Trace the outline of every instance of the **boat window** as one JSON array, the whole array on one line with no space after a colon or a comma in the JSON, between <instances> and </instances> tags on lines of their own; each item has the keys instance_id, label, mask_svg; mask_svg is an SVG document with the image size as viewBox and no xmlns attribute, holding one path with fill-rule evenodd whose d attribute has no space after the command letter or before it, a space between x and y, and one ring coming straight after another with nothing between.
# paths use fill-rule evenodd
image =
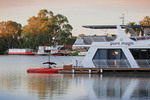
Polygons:
<instances>
[{"instance_id":1,"label":"boat window","mask_svg":"<svg viewBox=\"0 0 150 100\"><path fill-rule=\"evenodd\" d=\"M98 49L93 59L126 59L125 55L124 54L121 49Z\"/></svg>"},{"instance_id":2,"label":"boat window","mask_svg":"<svg viewBox=\"0 0 150 100\"><path fill-rule=\"evenodd\" d=\"M123 67L121 68L126 67L126 68L130 67L130 65L126 57L121 49L98 49L94 57L93 56L93 60L92 60L96 68L97 67L118 67L120 68Z\"/></svg>"},{"instance_id":3,"label":"boat window","mask_svg":"<svg viewBox=\"0 0 150 100\"><path fill-rule=\"evenodd\" d=\"M130 49L130 51L132 54L135 60L136 59L150 59L150 49Z\"/></svg>"},{"instance_id":4,"label":"boat window","mask_svg":"<svg viewBox=\"0 0 150 100\"><path fill-rule=\"evenodd\" d=\"M107 50L97 50L96 55L95 53L94 59L107 59Z\"/></svg>"}]
</instances>

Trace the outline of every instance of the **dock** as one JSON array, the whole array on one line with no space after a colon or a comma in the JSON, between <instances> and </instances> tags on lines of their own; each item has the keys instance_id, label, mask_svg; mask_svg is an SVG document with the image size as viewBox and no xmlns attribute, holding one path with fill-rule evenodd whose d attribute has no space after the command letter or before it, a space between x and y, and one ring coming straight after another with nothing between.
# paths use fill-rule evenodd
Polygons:
<instances>
[{"instance_id":1,"label":"dock","mask_svg":"<svg viewBox=\"0 0 150 100\"><path fill-rule=\"evenodd\" d=\"M138 74L142 73L146 73L149 72L150 74L150 68L82 68L84 67L81 68L77 67L79 68L73 67L70 65L65 65L62 70L59 70L59 73L66 74L103 74L108 73L106 74L111 73L111 74L114 73L120 73L118 74L127 73L140 73Z\"/></svg>"}]
</instances>

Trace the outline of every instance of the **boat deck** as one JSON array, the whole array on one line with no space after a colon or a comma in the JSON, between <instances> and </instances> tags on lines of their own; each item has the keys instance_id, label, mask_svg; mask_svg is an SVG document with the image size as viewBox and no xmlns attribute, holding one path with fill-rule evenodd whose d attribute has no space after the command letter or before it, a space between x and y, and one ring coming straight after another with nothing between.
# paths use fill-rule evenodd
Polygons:
<instances>
[{"instance_id":1,"label":"boat deck","mask_svg":"<svg viewBox=\"0 0 150 100\"><path fill-rule=\"evenodd\" d=\"M150 74L150 68L75 68L70 66L69 65L67 69L67 66L65 67L61 70L59 70L59 73L68 74L98 74L113 73L144 73L149 72Z\"/></svg>"}]
</instances>

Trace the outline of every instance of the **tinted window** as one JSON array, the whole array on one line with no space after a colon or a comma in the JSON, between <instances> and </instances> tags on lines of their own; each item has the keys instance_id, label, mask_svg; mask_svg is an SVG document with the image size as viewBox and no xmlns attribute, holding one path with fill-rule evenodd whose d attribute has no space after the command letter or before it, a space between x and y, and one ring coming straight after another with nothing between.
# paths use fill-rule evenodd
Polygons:
<instances>
[{"instance_id":1,"label":"tinted window","mask_svg":"<svg viewBox=\"0 0 150 100\"><path fill-rule=\"evenodd\" d=\"M130 49L130 50L132 54L135 59L150 59L150 49Z\"/></svg>"},{"instance_id":2,"label":"tinted window","mask_svg":"<svg viewBox=\"0 0 150 100\"><path fill-rule=\"evenodd\" d=\"M98 49L93 59L126 59L125 55L124 54L121 49Z\"/></svg>"}]
</instances>

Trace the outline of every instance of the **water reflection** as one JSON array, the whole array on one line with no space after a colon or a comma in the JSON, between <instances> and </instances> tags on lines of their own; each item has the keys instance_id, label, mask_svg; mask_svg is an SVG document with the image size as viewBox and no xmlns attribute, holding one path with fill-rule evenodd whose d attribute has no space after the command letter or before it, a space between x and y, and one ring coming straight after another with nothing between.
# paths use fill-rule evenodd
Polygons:
<instances>
[{"instance_id":1,"label":"water reflection","mask_svg":"<svg viewBox=\"0 0 150 100\"><path fill-rule=\"evenodd\" d=\"M137 85L135 87L133 91L133 95L132 93L131 97L135 98L133 97L137 98L150 99L150 82L149 78L141 78L137 81L139 81Z\"/></svg>"},{"instance_id":2,"label":"water reflection","mask_svg":"<svg viewBox=\"0 0 150 100\"><path fill-rule=\"evenodd\" d=\"M28 87L29 93L31 93L33 95L37 94L40 99L48 98L52 98L56 96L62 96L68 92L66 91L69 87L71 82L70 77L69 79L66 75L64 79L64 75L56 74L29 74L28 77Z\"/></svg>"},{"instance_id":3,"label":"water reflection","mask_svg":"<svg viewBox=\"0 0 150 100\"><path fill-rule=\"evenodd\" d=\"M0 62L1 60L0 67L0 100L50 100L48 99L55 100L121 100L138 100L136 99L142 100L146 100L150 99L150 75L137 75L108 75L104 75L92 74L94 75L88 74L27 74L26 71L28 68L39 67L42 62L46 61L48 57L44 56L0 56ZM72 62L71 57L60 57L56 60L55 56L50 59L55 62L56 61L60 61L58 59L64 60L66 64Z\"/></svg>"},{"instance_id":4,"label":"water reflection","mask_svg":"<svg viewBox=\"0 0 150 100\"><path fill-rule=\"evenodd\" d=\"M41 74L30 74L29 76L28 83L28 87L29 93L33 94L31 95L37 95L41 99L49 98L54 99L58 99L62 98L68 100L72 99L73 100L79 99L82 100L82 99L86 100L103 99L108 100L106 99L112 100L116 99L118 100L123 99L121 100L140 99L150 99L150 82L149 77L142 77L136 76L132 77L126 76L110 76L100 75L94 74L96 75L80 74L48 74L45 75Z\"/></svg>"},{"instance_id":5,"label":"water reflection","mask_svg":"<svg viewBox=\"0 0 150 100\"><path fill-rule=\"evenodd\" d=\"M95 78L91 77L92 81L88 81L92 84L91 89L89 89L87 90L91 92L87 94L90 96L92 96L92 98L101 99L116 99L121 100L119 99L125 100L141 98L144 99L150 99L150 82L149 77L145 77L134 76L136 77L130 76L131 77L125 76L105 76L105 75L101 77L97 77ZM92 92L91 91L95 92L92 94L91 94ZM85 82L85 85L87 88L86 84Z\"/></svg>"},{"instance_id":6,"label":"water reflection","mask_svg":"<svg viewBox=\"0 0 150 100\"><path fill-rule=\"evenodd\" d=\"M16 75L0 75L0 90L2 90L4 88L10 90L8 89L12 89L19 88L17 87L21 85L21 82L17 80L21 80L21 77Z\"/></svg>"}]
</instances>

